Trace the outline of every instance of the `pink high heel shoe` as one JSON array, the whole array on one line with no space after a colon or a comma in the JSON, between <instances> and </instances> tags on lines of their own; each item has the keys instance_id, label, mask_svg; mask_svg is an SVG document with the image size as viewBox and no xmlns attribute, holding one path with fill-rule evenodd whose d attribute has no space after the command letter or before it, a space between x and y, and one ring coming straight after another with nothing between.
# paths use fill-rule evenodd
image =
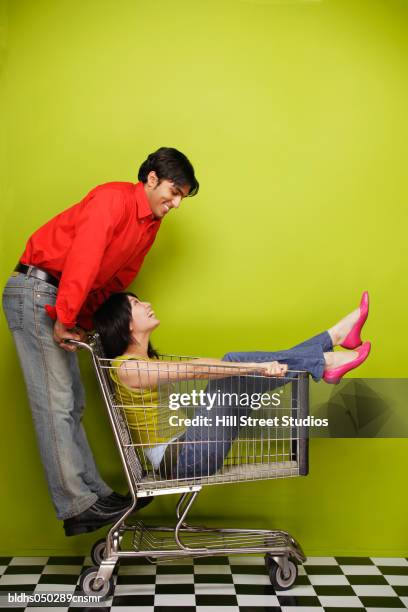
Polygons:
<instances>
[{"instance_id":1,"label":"pink high heel shoe","mask_svg":"<svg viewBox=\"0 0 408 612\"><path fill-rule=\"evenodd\" d=\"M341 366L328 370L324 372L323 379L328 383L334 384L338 384L344 375L351 370L356 368L364 362L367 358L370 352L371 346L371 342L364 342L361 346L356 349L358 354L358 356L353 360Z\"/></svg>"},{"instance_id":2,"label":"pink high heel shoe","mask_svg":"<svg viewBox=\"0 0 408 612\"><path fill-rule=\"evenodd\" d=\"M368 316L369 308L369 296L367 291L363 292L360 304L360 315L358 320L353 327L349 333L341 344L342 347L348 349L354 349L361 345L362 341L360 335L361 330Z\"/></svg>"}]
</instances>

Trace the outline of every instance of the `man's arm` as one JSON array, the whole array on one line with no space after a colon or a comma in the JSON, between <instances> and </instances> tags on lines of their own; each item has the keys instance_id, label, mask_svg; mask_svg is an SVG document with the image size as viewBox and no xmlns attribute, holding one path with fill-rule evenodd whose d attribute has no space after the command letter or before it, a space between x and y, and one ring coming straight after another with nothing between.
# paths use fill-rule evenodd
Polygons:
<instances>
[{"instance_id":1,"label":"man's arm","mask_svg":"<svg viewBox=\"0 0 408 612\"><path fill-rule=\"evenodd\" d=\"M75 329L78 314L85 300L100 269L105 251L111 240L115 229L120 222L124 213L124 203L121 194L113 190L97 193L84 205L80 213L71 247L67 255L58 290L55 308L57 319L54 329L54 338L65 350L73 350L68 345L64 345L63 340L68 338L79 339Z\"/></svg>"},{"instance_id":2,"label":"man's arm","mask_svg":"<svg viewBox=\"0 0 408 612\"><path fill-rule=\"evenodd\" d=\"M97 308L113 293L120 292L126 289L136 277L143 263L144 258L151 246L149 243L139 254L137 262L119 271L113 279L103 288L89 294L85 302L82 307L78 317L78 323L86 329L92 329L93 325L92 317Z\"/></svg>"}]
</instances>

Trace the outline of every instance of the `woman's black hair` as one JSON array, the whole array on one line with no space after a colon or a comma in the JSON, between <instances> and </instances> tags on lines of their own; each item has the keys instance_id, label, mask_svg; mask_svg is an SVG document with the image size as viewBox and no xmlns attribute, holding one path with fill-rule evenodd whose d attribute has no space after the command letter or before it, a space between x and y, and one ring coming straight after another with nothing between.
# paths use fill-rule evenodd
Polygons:
<instances>
[{"instance_id":1,"label":"woman's black hair","mask_svg":"<svg viewBox=\"0 0 408 612\"><path fill-rule=\"evenodd\" d=\"M124 293L113 293L97 310L93 316L94 326L100 337L105 356L110 359L123 355L128 347L132 340L132 334L130 330L130 325L132 316L131 311L131 305L128 296L138 297L129 291ZM149 341L148 348L148 356L151 358L157 358L158 354Z\"/></svg>"},{"instance_id":2,"label":"woman's black hair","mask_svg":"<svg viewBox=\"0 0 408 612\"><path fill-rule=\"evenodd\" d=\"M175 148L163 147L150 154L140 167L138 174L138 180L146 184L148 175L151 171L155 172L159 180L168 180L174 183L177 187L181 187L188 185L190 189L188 196L193 196L197 194L199 189L199 183L195 177L194 168L186 156Z\"/></svg>"}]
</instances>

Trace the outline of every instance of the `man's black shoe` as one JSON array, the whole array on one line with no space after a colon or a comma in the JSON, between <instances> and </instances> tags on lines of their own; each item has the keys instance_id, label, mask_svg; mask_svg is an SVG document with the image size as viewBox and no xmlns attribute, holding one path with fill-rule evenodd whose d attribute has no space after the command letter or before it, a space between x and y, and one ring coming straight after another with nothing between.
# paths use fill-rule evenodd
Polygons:
<instances>
[{"instance_id":1,"label":"man's black shoe","mask_svg":"<svg viewBox=\"0 0 408 612\"><path fill-rule=\"evenodd\" d=\"M116 492L112 492L109 496L102 497L99 501L104 505L113 509L116 508L126 508L130 506L132 502L132 497L130 493L123 495ZM144 497L138 499L137 502L136 511L140 510L145 507L153 501L154 497Z\"/></svg>"},{"instance_id":2,"label":"man's black shoe","mask_svg":"<svg viewBox=\"0 0 408 612\"><path fill-rule=\"evenodd\" d=\"M98 500L89 508L80 514L76 516L64 520L64 528L66 537L94 531L103 526L114 523L125 513L126 507L118 508L110 508L102 503Z\"/></svg>"}]
</instances>

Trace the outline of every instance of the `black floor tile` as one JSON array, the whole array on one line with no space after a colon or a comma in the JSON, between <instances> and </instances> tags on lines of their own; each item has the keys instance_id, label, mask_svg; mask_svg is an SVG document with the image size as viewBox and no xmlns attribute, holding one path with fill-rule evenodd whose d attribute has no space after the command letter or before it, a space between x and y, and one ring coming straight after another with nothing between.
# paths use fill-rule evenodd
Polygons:
<instances>
[{"instance_id":1,"label":"black floor tile","mask_svg":"<svg viewBox=\"0 0 408 612\"><path fill-rule=\"evenodd\" d=\"M21 565L11 565L4 571L4 575L31 574L41 574L44 568L44 565L29 565L25 566Z\"/></svg>"},{"instance_id":2,"label":"black floor tile","mask_svg":"<svg viewBox=\"0 0 408 612\"><path fill-rule=\"evenodd\" d=\"M233 578L231 574L194 574L194 582L197 584L205 583L224 584L233 584Z\"/></svg>"},{"instance_id":3,"label":"black floor tile","mask_svg":"<svg viewBox=\"0 0 408 612\"><path fill-rule=\"evenodd\" d=\"M278 594L278 599L281 606L300 606L317 607L315 606L321 607L321 605L318 598L313 596L293 596L287 595L283 596Z\"/></svg>"},{"instance_id":4,"label":"black floor tile","mask_svg":"<svg viewBox=\"0 0 408 612\"><path fill-rule=\"evenodd\" d=\"M347 575L347 579L351 585L389 585L385 578L381 575Z\"/></svg>"},{"instance_id":5,"label":"black floor tile","mask_svg":"<svg viewBox=\"0 0 408 612\"><path fill-rule=\"evenodd\" d=\"M154 606L154 595L120 595L113 597L112 607L117 606Z\"/></svg>"},{"instance_id":6,"label":"black floor tile","mask_svg":"<svg viewBox=\"0 0 408 612\"><path fill-rule=\"evenodd\" d=\"M368 557L350 557L344 556L346 557L338 556L340 557L335 557L335 559L339 565L374 565L374 562Z\"/></svg>"},{"instance_id":7,"label":"black floor tile","mask_svg":"<svg viewBox=\"0 0 408 612\"><path fill-rule=\"evenodd\" d=\"M70 575L52 574L45 574L40 577L38 584L69 584L76 585L79 576L74 574Z\"/></svg>"},{"instance_id":8,"label":"black floor tile","mask_svg":"<svg viewBox=\"0 0 408 612\"><path fill-rule=\"evenodd\" d=\"M315 585L314 589L317 595L322 596L355 596L355 593L351 586L347 585Z\"/></svg>"},{"instance_id":9,"label":"black floor tile","mask_svg":"<svg viewBox=\"0 0 408 612\"><path fill-rule=\"evenodd\" d=\"M193 566L187 565L158 565L156 571L157 575L170 574L193 574L194 570Z\"/></svg>"},{"instance_id":10,"label":"black floor tile","mask_svg":"<svg viewBox=\"0 0 408 612\"><path fill-rule=\"evenodd\" d=\"M275 591L272 585L257 585L235 584L235 588L237 595L276 595Z\"/></svg>"},{"instance_id":11,"label":"black floor tile","mask_svg":"<svg viewBox=\"0 0 408 612\"><path fill-rule=\"evenodd\" d=\"M184 584L178 583L176 584L160 584L156 585L155 590L156 595L159 594L194 594L194 584Z\"/></svg>"},{"instance_id":12,"label":"black floor tile","mask_svg":"<svg viewBox=\"0 0 408 612\"><path fill-rule=\"evenodd\" d=\"M308 565L304 566L305 570L308 575L344 575L340 567L336 565Z\"/></svg>"},{"instance_id":13,"label":"black floor tile","mask_svg":"<svg viewBox=\"0 0 408 612\"><path fill-rule=\"evenodd\" d=\"M401 586L394 585L392 587L399 597L408 597L408 586L401 585Z\"/></svg>"},{"instance_id":14,"label":"black floor tile","mask_svg":"<svg viewBox=\"0 0 408 612\"><path fill-rule=\"evenodd\" d=\"M240 612L281 612L281 610L280 606L267 606L269 607L262 606L258 606L252 605L254 606L240 606L239 608Z\"/></svg>"},{"instance_id":15,"label":"black floor tile","mask_svg":"<svg viewBox=\"0 0 408 612\"><path fill-rule=\"evenodd\" d=\"M364 607L398 608L406 608L402 602L398 597L364 596L359 596L359 598L362 603Z\"/></svg>"},{"instance_id":16,"label":"black floor tile","mask_svg":"<svg viewBox=\"0 0 408 612\"><path fill-rule=\"evenodd\" d=\"M196 606L237 606L237 599L235 595L220 595L216 594L212 595L200 595L196 594ZM184 609L180 606L179 611Z\"/></svg>"},{"instance_id":17,"label":"black floor tile","mask_svg":"<svg viewBox=\"0 0 408 612\"><path fill-rule=\"evenodd\" d=\"M378 566L382 574L387 575L404 575L408 576L408 566Z\"/></svg>"},{"instance_id":18,"label":"black floor tile","mask_svg":"<svg viewBox=\"0 0 408 612\"><path fill-rule=\"evenodd\" d=\"M53 556L48 559L47 565L82 565L85 560L85 556Z\"/></svg>"},{"instance_id":19,"label":"black floor tile","mask_svg":"<svg viewBox=\"0 0 408 612\"><path fill-rule=\"evenodd\" d=\"M116 585L135 584L155 584L156 579L155 575L144 575L136 574L134 575L118 575L116 581Z\"/></svg>"}]
</instances>

